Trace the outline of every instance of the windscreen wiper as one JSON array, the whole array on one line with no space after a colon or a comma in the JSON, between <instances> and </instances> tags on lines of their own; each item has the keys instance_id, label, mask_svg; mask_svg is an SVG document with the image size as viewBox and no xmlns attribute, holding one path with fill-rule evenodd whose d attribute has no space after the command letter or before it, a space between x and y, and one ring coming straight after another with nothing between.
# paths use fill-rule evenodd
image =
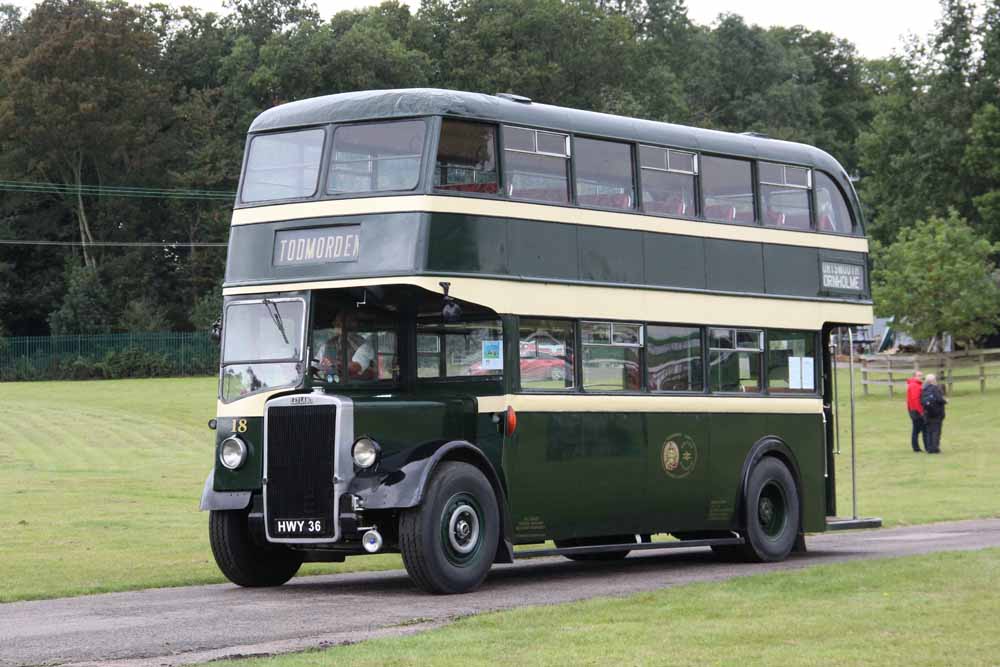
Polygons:
<instances>
[{"instance_id":1,"label":"windscreen wiper","mask_svg":"<svg viewBox=\"0 0 1000 667\"><path fill-rule=\"evenodd\" d=\"M266 306L271 317L283 338L285 344L290 346L290 342L288 338L276 304L268 298L264 298L262 303Z\"/></svg>"}]
</instances>

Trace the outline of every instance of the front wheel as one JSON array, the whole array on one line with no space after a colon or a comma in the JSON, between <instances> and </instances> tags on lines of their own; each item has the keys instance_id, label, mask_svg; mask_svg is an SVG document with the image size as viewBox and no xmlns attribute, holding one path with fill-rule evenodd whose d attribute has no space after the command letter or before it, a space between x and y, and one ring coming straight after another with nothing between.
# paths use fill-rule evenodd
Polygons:
<instances>
[{"instance_id":1,"label":"front wheel","mask_svg":"<svg viewBox=\"0 0 1000 667\"><path fill-rule=\"evenodd\" d=\"M744 506L744 520L746 544L738 548L744 559L759 562L771 562L785 560L795 545L800 523L799 498L794 478L786 465L778 459L769 456L761 459L750 472Z\"/></svg>"},{"instance_id":2,"label":"front wheel","mask_svg":"<svg viewBox=\"0 0 1000 667\"><path fill-rule=\"evenodd\" d=\"M248 514L246 510L210 511L209 524L210 544L218 567L232 583L245 587L270 587L282 585L295 575L303 562L302 554L283 547L272 545L261 545L254 541L249 529Z\"/></svg>"},{"instance_id":3,"label":"front wheel","mask_svg":"<svg viewBox=\"0 0 1000 667\"><path fill-rule=\"evenodd\" d=\"M474 466L463 462L447 461L438 466L428 483L428 488L421 506L403 511L399 524L399 542L404 564L414 583L423 590L438 594L464 593L475 589L483 582L494 560L499 540L499 510L493 490L485 476Z\"/></svg>"}]
</instances>

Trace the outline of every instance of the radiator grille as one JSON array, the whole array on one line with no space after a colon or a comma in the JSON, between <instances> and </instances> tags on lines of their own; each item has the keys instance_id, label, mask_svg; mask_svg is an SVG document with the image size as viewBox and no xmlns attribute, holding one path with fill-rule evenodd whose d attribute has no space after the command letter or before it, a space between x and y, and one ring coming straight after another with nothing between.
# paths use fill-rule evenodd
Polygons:
<instances>
[{"instance_id":1,"label":"radiator grille","mask_svg":"<svg viewBox=\"0 0 1000 667\"><path fill-rule=\"evenodd\" d=\"M324 532L307 536L313 538L334 537L336 516L335 509L334 471L336 424L336 407L332 405L311 405L307 406L275 406L268 409L266 504L269 535L276 536L276 521L324 518Z\"/></svg>"}]
</instances>

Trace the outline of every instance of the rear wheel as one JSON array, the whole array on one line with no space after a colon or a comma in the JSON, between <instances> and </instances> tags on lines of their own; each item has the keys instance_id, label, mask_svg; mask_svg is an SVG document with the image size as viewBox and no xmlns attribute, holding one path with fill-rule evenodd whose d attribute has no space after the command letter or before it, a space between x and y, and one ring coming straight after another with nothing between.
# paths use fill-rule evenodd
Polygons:
<instances>
[{"instance_id":1,"label":"rear wheel","mask_svg":"<svg viewBox=\"0 0 1000 667\"><path fill-rule=\"evenodd\" d=\"M461 462L447 461L438 466L428 484L427 492L422 505L402 512L399 525L399 542L404 564L412 580L421 588L429 592L441 594L463 593L476 589L486 577L496 554L499 537L499 513L496 498L489 482L475 466Z\"/></svg>"},{"instance_id":2,"label":"rear wheel","mask_svg":"<svg viewBox=\"0 0 1000 667\"><path fill-rule=\"evenodd\" d=\"M210 511L209 523L210 543L218 567L232 583L245 587L269 587L282 585L294 576L303 562L302 554L281 546L259 544L253 539L249 529L248 514L246 510Z\"/></svg>"},{"instance_id":3,"label":"rear wheel","mask_svg":"<svg viewBox=\"0 0 1000 667\"><path fill-rule=\"evenodd\" d=\"M792 551L798 535L800 522L799 499L795 481L787 466L775 457L764 457L751 469L744 506L744 520L746 544L731 551L729 547L720 549L722 555L732 555L737 552L743 559L759 562L783 561Z\"/></svg>"},{"instance_id":4,"label":"rear wheel","mask_svg":"<svg viewBox=\"0 0 1000 667\"><path fill-rule=\"evenodd\" d=\"M613 536L586 538L575 538L555 541L556 548L566 548L588 546L627 544L635 541L635 535L619 535ZM566 558L576 561L611 561L624 559L630 552L629 548L619 551L614 551L593 553L563 554Z\"/></svg>"}]
</instances>

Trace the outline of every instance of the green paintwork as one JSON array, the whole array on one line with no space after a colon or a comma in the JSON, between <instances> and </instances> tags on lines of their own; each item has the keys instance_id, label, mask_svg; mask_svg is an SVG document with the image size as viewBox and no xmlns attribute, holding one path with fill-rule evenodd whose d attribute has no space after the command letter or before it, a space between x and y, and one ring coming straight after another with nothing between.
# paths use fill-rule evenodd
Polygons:
<instances>
[{"instance_id":1,"label":"green paintwork","mask_svg":"<svg viewBox=\"0 0 1000 667\"><path fill-rule=\"evenodd\" d=\"M372 491L381 484L389 485L414 472L445 443L466 441L479 449L497 472L510 515L511 541L519 543L629 533L720 531L739 528L739 505L744 465L755 443L769 436L785 443L794 461L793 471L799 475L803 527L809 531L823 531L828 500L822 416L754 413L694 414L650 412L520 412L515 434L504 436L492 413L479 413L477 397L516 393L518 373L517 316L502 315L505 345L503 377L494 379L484 377L438 381L416 379L412 356L413 314L399 313L401 375L399 386L348 385L330 390L354 400L354 437L369 436L381 445L383 458L377 470L357 473L362 488ZM226 471L216 459L215 490L222 491L261 489L263 414L249 414L244 417L219 419L215 447L246 419L246 431L237 433L249 444L250 457L239 471ZM408 505L389 504L416 497L402 487L416 483L412 475L405 484L380 494L382 508ZM313 380L306 379L301 388L284 390L280 393L312 391Z\"/></svg>"},{"instance_id":2,"label":"green paintwork","mask_svg":"<svg viewBox=\"0 0 1000 667\"><path fill-rule=\"evenodd\" d=\"M261 482L263 466L263 415L250 415L243 417L219 417L215 435L214 463L215 467L214 482L214 490L221 491L257 490L261 488ZM248 448L248 457L246 463L235 471L225 468L218 460L219 447L222 441L234 434L244 440ZM238 426L242 419L246 420L247 428L246 432L235 432L233 428L234 420Z\"/></svg>"},{"instance_id":3,"label":"green paintwork","mask_svg":"<svg viewBox=\"0 0 1000 667\"><path fill-rule=\"evenodd\" d=\"M628 413L519 413L517 432L505 452L505 471L510 489L510 505L517 542L527 543L550 539L628 533L651 533L733 529L737 527L737 501L741 486L741 470L753 444L768 435L783 439L795 456L799 469L805 531L825 530L821 417L814 415ZM696 462L689 472L671 475L665 470L662 459L666 442L680 443L685 435L696 447Z\"/></svg>"},{"instance_id":4,"label":"green paintwork","mask_svg":"<svg viewBox=\"0 0 1000 667\"><path fill-rule=\"evenodd\" d=\"M394 213L320 218L236 226L232 230L226 278L227 285L258 284L266 282L356 278L401 275L461 275L601 285L646 285L650 287L814 299L828 299L871 302L866 276L861 294L830 294L821 289L820 260L867 264L866 254L796 246L692 237L632 230L475 215L415 213ZM342 225L360 225L361 249L358 261L294 266L272 266L274 240L276 231Z\"/></svg>"}]
</instances>

